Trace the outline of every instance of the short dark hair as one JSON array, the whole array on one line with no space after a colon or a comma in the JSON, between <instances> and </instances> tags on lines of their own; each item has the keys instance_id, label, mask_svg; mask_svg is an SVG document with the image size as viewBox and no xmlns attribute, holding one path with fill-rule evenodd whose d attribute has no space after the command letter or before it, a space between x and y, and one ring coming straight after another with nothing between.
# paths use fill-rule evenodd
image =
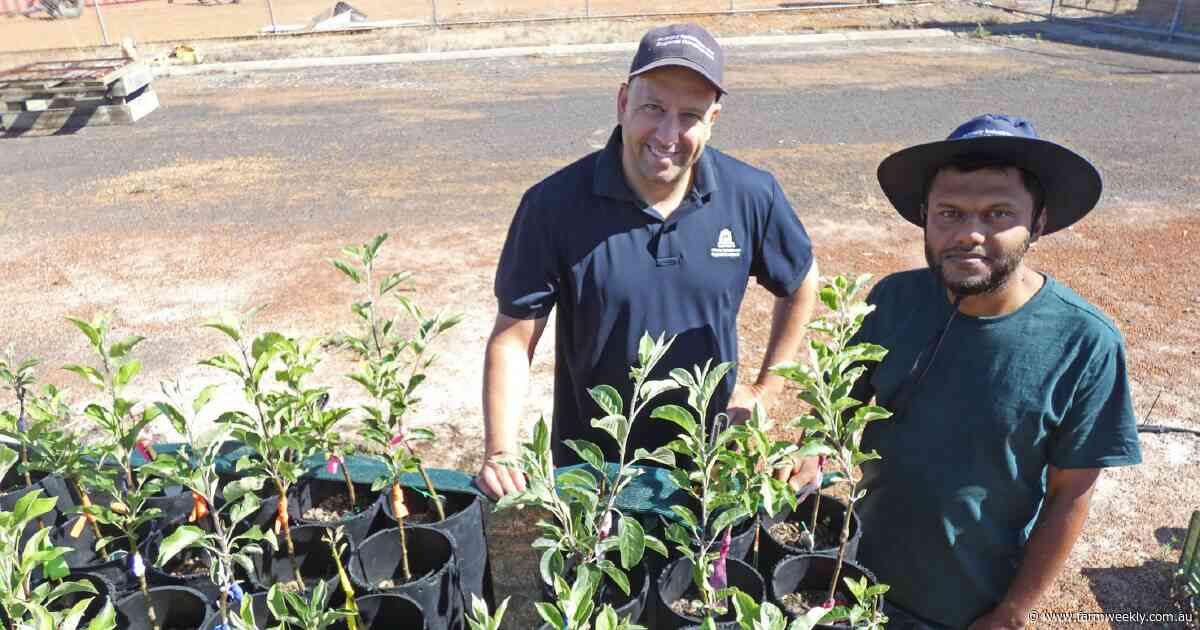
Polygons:
<instances>
[{"instance_id":1,"label":"short dark hair","mask_svg":"<svg viewBox=\"0 0 1200 630\"><path fill-rule=\"evenodd\" d=\"M984 155L968 155L956 156L950 161L935 168L927 174L922 195L924 211L928 212L928 198L932 183L937 174L943 170L950 169L964 173L969 173L986 169L998 169L1017 168L1023 185L1032 198L1033 202L1033 211L1031 228L1036 225L1044 210L1045 200L1045 191L1039 179L1030 171L1002 158Z\"/></svg>"}]
</instances>

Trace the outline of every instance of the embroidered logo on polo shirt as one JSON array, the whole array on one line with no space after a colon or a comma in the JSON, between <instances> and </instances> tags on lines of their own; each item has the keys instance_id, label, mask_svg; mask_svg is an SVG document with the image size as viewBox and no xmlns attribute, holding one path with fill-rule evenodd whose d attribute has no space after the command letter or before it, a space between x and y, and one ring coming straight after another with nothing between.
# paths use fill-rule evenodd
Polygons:
<instances>
[{"instance_id":1,"label":"embroidered logo on polo shirt","mask_svg":"<svg viewBox=\"0 0 1200 630\"><path fill-rule=\"evenodd\" d=\"M710 251L711 256L715 258L736 257L741 257L741 249L736 246L731 229L723 228L718 234L716 247L712 248Z\"/></svg>"}]
</instances>

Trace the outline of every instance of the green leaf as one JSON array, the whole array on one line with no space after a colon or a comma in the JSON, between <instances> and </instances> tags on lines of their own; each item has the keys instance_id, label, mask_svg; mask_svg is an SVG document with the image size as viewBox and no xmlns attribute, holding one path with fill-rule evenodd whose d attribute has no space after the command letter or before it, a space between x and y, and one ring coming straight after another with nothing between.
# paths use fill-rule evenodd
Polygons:
<instances>
[{"instance_id":1,"label":"green leaf","mask_svg":"<svg viewBox=\"0 0 1200 630\"><path fill-rule=\"evenodd\" d=\"M382 296L386 294L409 278L412 274L409 272L399 272L388 275L381 284L379 291L379 295Z\"/></svg>"},{"instance_id":2,"label":"green leaf","mask_svg":"<svg viewBox=\"0 0 1200 630\"><path fill-rule=\"evenodd\" d=\"M19 460L19 454L14 450L3 445L0 445L0 478L6 477L10 468Z\"/></svg>"},{"instance_id":3,"label":"green leaf","mask_svg":"<svg viewBox=\"0 0 1200 630\"><path fill-rule=\"evenodd\" d=\"M605 465L603 452L598 446L590 442L582 440L564 440L563 443L569 448L579 455L584 461L603 473L605 470Z\"/></svg>"},{"instance_id":4,"label":"green leaf","mask_svg":"<svg viewBox=\"0 0 1200 630\"><path fill-rule=\"evenodd\" d=\"M538 602L534 605L542 619L553 628L558 629L564 628L564 623L562 615L554 605L543 602Z\"/></svg>"},{"instance_id":5,"label":"green leaf","mask_svg":"<svg viewBox=\"0 0 1200 630\"><path fill-rule=\"evenodd\" d=\"M601 385L588 390L591 397L607 415L621 415L623 412L623 401L616 389L608 385Z\"/></svg>"},{"instance_id":6,"label":"green leaf","mask_svg":"<svg viewBox=\"0 0 1200 630\"><path fill-rule=\"evenodd\" d=\"M89 323L81 319L67 315L66 319L73 324L86 335L93 348L100 349L102 343L100 331Z\"/></svg>"},{"instance_id":7,"label":"green leaf","mask_svg":"<svg viewBox=\"0 0 1200 630\"><path fill-rule=\"evenodd\" d=\"M109 350L109 354L110 358L117 359L125 357L136 345L145 340L143 336L133 335L117 343L112 344Z\"/></svg>"},{"instance_id":8,"label":"green leaf","mask_svg":"<svg viewBox=\"0 0 1200 630\"><path fill-rule=\"evenodd\" d=\"M619 549L622 568L629 569L640 563L645 551L645 531L633 516L623 516L619 522ZM628 586L624 590L628 595Z\"/></svg>"},{"instance_id":9,"label":"green leaf","mask_svg":"<svg viewBox=\"0 0 1200 630\"><path fill-rule=\"evenodd\" d=\"M162 566L184 549L193 546L206 537L206 532L198 527L190 525L181 525L162 541L159 550L157 565Z\"/></svg>"},{"instance_id":10,"label":"green leaf","mask_svg":"<svg viewBox=\"0 0 1200 630\"><path fill-rule=\"evenodd\" d=\"M647 401L659 395L680 388L679 384L673 379L648 381L643 384L641 392L642 400Z\"/></svg>"},{"instance_id":11,"label":"green leaf","mask_svg":"<svg viewBox=\"0 0 1200 630\"><path fill-rule=\"evenodd\" d=\"M630 595L630 585L628 576L622 570L611 563L605 563L601 568L613 583L614 582L622 591L626 595Z\"/></svg>"},{"instance_id":12,"label":"green leaf","mask_svg":"<svg viewBox=\"0 0 1200 630\"><path fill-rule=\"evenodd\" d=\"M114 630L116 627L116 611L111 602L107 602L102 610L87 626L87 630Z\"/></svg>"},{"instance_id":13,"label":"green leaf","mask_svg":"<svg viewBox=\"0 0 1200 630\"><path fill-rule=\"evenodd\" d=\"M82 377L95 387L102 389L106 386L103 376L95 369L89 366L74 364L63 365L64 370L72 372Z\"/></svg>"},{"instance_id":14,"label":"green leaf","mask_svg":"<svg viewBox=\"0 0 1200 630\"><path fill-rule=\"evenodd\" d=\"M211 401L213 395L221 386L218 384L211 384L204 387L195 397L192 404L193 413L199 414L204 407Z\"/></svg>"},{"instance_id":15,"label":"green leaf","mask_svg":"<svg viewBox=\"0 0 1200 630\"><path fill-rule=\"evenodd\" d=\"M727 528L745 521L751 514L749 510L743 505L737 505L722 512L715 518L711 526L713 533L722 532Z\"/></svg>"},{"instance_id":16,"label":"green leaf","mask_svg":"<svg viewBox=\"0 0 1200 630\"><path fill-rule=\"evenodd\" d=\"M214 329L223 333L235 342L241 341L240 326L237 318L233 314L225 312L221 314L219 318L211 320L201 326Z\"/></svg>"},{"instance_id":17,"label":"green leaf","mask_svg":"<svg viewBox=\"0 0 1200 630\"><path fill-rule=\"evenodd\" d=\"M691 412L687 409L678 405L671 404L658 407L651 413L651 418L671 421L682 428L687 435L694 435L698 434L698 424Z\"/></svg>"},{"instance_id":18,"label":"green leaf","mask_svg":"<svg viewBox=\"0 0 1200 630\"><path fill-rule=\"evenodd\" d=\"M629 433L631 422L622 415L610 415L597 419L592 419L590 424L593 428L597 428L603 430L611 436L618 444L622 444L626 442Z\"/></svg>"},{"instance_id":19,"label":"green leaf","mask_svg":"<svg viewBox=\"0 0 1200 630\"><path fill-rule=\"evenodd\" d=\"M129 383L141 370L141 365L140 361L133 359L121 365L118 370L114 378L114 384L118 387L123 387Z\"/></svg>"},{"instance_id":20,"label":"green leaf","mask_svg":"<svg viewBox=\"0 0 1200 630\"><path fill-rule=\"evenodd\" d=\"M672 467L676 465L675 453L666 447L660 447L653 452L649 452L642 448L636 449L634 455L634 461L638 461L647 460L656 462L668 467Z\"/></svg>"},{"instance_id":21,"label":"green leaf","mask_svg":"<svg viewBox=\"0 0 1200 630\"><path fill-rule=\"evenodd\" d=\"M344 274L357 284L362 282L362 277L358 270L355 269L345 262L344 261L331 259L329 261L333 266Z\"/></svg>"}]
</instances>

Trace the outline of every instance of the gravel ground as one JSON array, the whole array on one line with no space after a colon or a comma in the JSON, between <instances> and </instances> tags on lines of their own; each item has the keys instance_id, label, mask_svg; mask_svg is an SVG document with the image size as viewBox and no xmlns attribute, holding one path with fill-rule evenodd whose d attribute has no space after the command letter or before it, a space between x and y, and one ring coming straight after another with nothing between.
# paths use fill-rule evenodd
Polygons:
<instances>
[{"instance_id":1,"label":"gravel ground","mask_svg":"<svg viewBox=\"0 0 1200 630\"><path fill-rule=\"evenodd\" d=\"M349 327L353 287L325 262L343 246L389 230L383 266L417 272L411 294L428 309L447 308L466 314L465 322L445 336L417 420L438 430L442 442L427 455L438 466L474 470L479 460L481 353L495 310L490 285L504 233L521 191L604 141L614 120L613 99L627 58L592 56L497 60L180 79L156 82L164 107L133 127L86 129L75 135L0 140L0 267L7 298L0 307L9 343L46 361L40 375L84 395L84 384L55 366L87 359L85 341L61 317L113 310L118 332L143 334L141 394L155 396L161 379L181 379L190 391L222 377L194 362L224 348L218 334L199 325L219 311L268 304L257 324L297 335L326 335ZM1200 292L1191 245L1200 231L1200 180L1195 171L1200 123L1184 106L1200 101L1200 76L1192 64L1016 38L992 38L731 52L727 71L732 89L713 144L776 174L813 237L823 272L882 274L923 264L918 232L889 210L872 176L879 160L897 147L942 136L967 117L986 111L1028 114L1044 136L1063 141L1093 158L1107 178L1101 207L1075 229L1038 242L1029 260L1104 308L1127 336L1137 411L1153 423L1200 429ZM1042 609L1061 611L1169 611L1169 573L1188 518L1200 504L1196 436L1143 434L1144 464L1103 474L1086 531ZM512 628L532 628L528 603L533 595L530 514L498 515L489 527L500 593L514 595ZM770 299L756 287L749 292L740 321L745 374L756 368L769 328ZM538 350L526 416L531 422L550 405L551 343ZM317 374L348 405L358 396L343 378L349 358L334 353ZM772 414L788 418L800 408L794 401L779 401Z\"/></svg>"}]
</instances>

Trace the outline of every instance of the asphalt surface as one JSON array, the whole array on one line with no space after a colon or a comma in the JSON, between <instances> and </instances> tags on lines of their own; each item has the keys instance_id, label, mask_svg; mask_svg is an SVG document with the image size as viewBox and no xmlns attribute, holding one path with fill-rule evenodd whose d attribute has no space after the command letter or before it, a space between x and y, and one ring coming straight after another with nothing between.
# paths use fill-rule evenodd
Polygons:
<instances>
[{"instance_id":1,"label":"asphalt surface","mask_svg":"<svg viewBox=\"0 0 1200 630\"><path fill-rule=\"evenodd\" d=\"M345 172L379 164L517 163L533 158L565 163L587 151L614 119L614 92L627 63L624 54L581 58L527 58L183 78L158 81L163 108L132 128L88 128L69 136L0 139L0 188L6 191L7 230L48 232L103 229L147 221L166 227L218 222L271 226L394 218L419 222L497 220L511 214L514 198L399 209L393 203L349 202L339 186ZM1106 206L1132 200L1194 205L1199 186L1193 177L1200 123L1189 104L1200 102L1200 65L1035 41L992 37L986 40L954 39L896 44L731 50L728 73L735 83L712 144L734 153L802 144L908 144L942 137L959 122L984 111L1029 115L1043 136L1060 140L1090 156L1106 175ZM100 212L38 211L32 196L79 196L109 179L183 159L196 161L266 155L306 163L321 180L309 205L299 210L286 200L290 187L173 206L116 203ZM797 207L828 205L828 200L799 188L789 190ZM421 111L442 109L447 102L472 116L423 116ZM411 115L380 117L380 103L405 105ZM548 170L510 172L523 185L531 184ZM291 123L263 125L261 118L284 114ZM237 113L212 106L214 99L238 103ZM864 69L876 80L866 83L852 81ZM828 75L841 65L850 84ZM905 59L920 57L921 66L911 69ZM805 75L808 67L819 68L816 80ZM739 72L755 77L739 82ZM957 61L966 63L955 77Z\"/></svg>"}]
</instances>

